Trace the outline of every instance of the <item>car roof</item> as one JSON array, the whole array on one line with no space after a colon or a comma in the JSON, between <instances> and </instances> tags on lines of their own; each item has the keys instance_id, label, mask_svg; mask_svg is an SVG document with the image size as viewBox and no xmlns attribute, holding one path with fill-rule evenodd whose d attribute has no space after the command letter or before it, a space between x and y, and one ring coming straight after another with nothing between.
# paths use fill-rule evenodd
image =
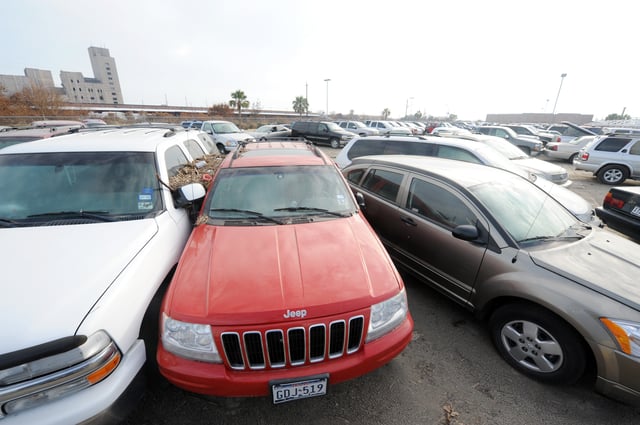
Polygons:
<instances>
[{"instance_id":1,"label":"car roof","mask_svg":"<svg viewBox=\"0 0 640 425\"><path fill-rule=\"evenodd\" d=\"M465 188L484 183L507 178L521 177L513 173L497 168L456 160L433 157L406 155L378 155L374 156L365 156L354 159L349 167L344 170L349 169L356 166L365 164L376 165L383 165L400 168L420 174L437 176Z\"/></svg>"},{"instance_id":2,"label":"car roof","mask_svg":"<svg viewBox=\"0 0 640 425\"><path fill-rule=\"evenodd\" d=\"M263 141L244 144L240 148L235 150L222 164L220 168L236 168L293 165L313 165L317 166L332 165L333 163L331 159L313 144L306 142L284 141Z\"/></svg>"},{"instance_id":3,"label":"car roof","mask_svg":"<svg viewBox=\"0 0 640 425\"><path fill-rule=\"evenodd\" d=\"M124 151L155 152L157 146L164 143L171 143L170 140L175 136L186 139L186 135L197 133L196 132L178 131L165 128L141 127L133 128L113 128L103 129L97 128L97 130L57 136L53 138L45 139L13 145L3 149L2 154L17 153L45 152Z\"/></svg>"}]
</instances>

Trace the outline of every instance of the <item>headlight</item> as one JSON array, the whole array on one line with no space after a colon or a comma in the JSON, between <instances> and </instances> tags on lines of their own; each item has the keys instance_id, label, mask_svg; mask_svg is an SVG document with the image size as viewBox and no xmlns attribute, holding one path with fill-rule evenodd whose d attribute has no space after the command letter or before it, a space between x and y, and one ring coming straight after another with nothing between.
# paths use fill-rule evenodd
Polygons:
<instances>
[{"instance_id":1,"label":"headlight","mask_svg":"<svg viewBox=\"0 0 640 425\"><path fill-rule=\"evenodd\" d=\"M366 342L372 341L386 334L401 324L407 318L408 307L406 293L404 289L393 297L380 303L376 304L371 307L371 316L367 333Z\"/></svg>"},{"instance_id":2,"label":"headlight","mask_svg":"<svg viewBox=\"0 0 640 425\"><path fill-rule=\"evenodd\" d=\"M237 147L238 143L236 140L226 140L224 143L225 146L228 147Z\"/></svg>"},{"instance_id":3,"label":"headlight","mask_svg":"<svg viewBox=\"0 0 640 425\"><path fill-rule=\"evenodd\" d=\"M163 313L162 318L162 344L166 350L176 355L190 359L215 363L221 363L222 361L212 336L211 327L205 324L197 324L178 321L170 317Z\"/></svg>"},{"instance_id":4,"label":"headlight","mask_svg":"<svg viewBox=\"0 0 640 425\"><path fill-rule=\"evenodd\" d=\"M640 357L640 324L638 323L621 320L605 318L600 318L601 322L605 325L617 342L623 352L629 355Z\"/></svg>"}]
</instances>

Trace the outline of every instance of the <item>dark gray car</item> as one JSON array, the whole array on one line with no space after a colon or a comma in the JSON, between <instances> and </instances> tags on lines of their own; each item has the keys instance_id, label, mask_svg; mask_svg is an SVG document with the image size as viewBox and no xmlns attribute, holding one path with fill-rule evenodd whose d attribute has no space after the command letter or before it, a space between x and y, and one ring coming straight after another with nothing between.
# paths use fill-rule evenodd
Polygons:
<instances>
[{"instance_id":1,"label":"dark gray car","mask_svg":"<svg viewBox=\"0 0 640 425\"><path fill-rule=\"evenodd\" d=\"M588 368L595 368L595 389L617 399L640 402L640 292L636 283L640 270L640 251L635 243L611 232L583 224L546 193L524 178L500 169L445 159L398 155L383 155L357 158L343 170L367 219L379 235L397 265L408 270L444 294L488 321L491 337L501 356L514 368L531 377L547 383L565 384L577 382Z\"/></svg>"}]
</instances>

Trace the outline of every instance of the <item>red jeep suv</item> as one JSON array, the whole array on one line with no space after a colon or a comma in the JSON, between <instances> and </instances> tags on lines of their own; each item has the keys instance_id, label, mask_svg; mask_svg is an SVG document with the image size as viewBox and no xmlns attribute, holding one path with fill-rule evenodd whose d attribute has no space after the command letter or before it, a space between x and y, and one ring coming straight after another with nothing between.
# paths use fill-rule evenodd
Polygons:
<instances>
[{"instance_id":1,"label":"red jeep suv","mask_svg":"<svg viewBox=\"0 0 640 425\"><path fill-rule=\"evenodd\" d=\"M196 227L188 241L163 302L161 317L161 340L157 355L160 371L171 383L188 391L215 396L272 396L273 404L325 394L329 385L357 377L388 363L404 349L411 340L413 324L408 308L403 281L377 236L363 216L345 180L331 159L310 143L284 141L247 144L227 156L214 175Z\"/></svg>"}]
</instances>

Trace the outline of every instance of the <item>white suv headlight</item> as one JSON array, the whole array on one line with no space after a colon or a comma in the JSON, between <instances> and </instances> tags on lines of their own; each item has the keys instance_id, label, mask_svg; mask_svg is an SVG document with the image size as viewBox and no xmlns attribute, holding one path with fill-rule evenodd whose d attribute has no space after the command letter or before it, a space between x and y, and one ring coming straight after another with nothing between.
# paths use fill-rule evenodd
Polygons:
<instances>
[{"instance_id":1,"label":"white suv headlight","mask_svg":"<svg viewBox=\"0 0 640 425\"><path fill-rule=\"evenodd\" d=\"M194 360L216 363L221 363L222 361L212 336L211 327L205 324L197 324L179 321L172 318L163 313L162 316L162 332L161 337L164 348L168 351L179 356Z\"/></svg>"},{"instance_id":2,"label":"white suv headlight","mask_svg":"<svg viewBox=\"0 0 640 425\"><path fill-rule=\"evenodd\" d=\"M406 319L408 311L408 304L404 287L402 291L393 297L380 303L376 304L371 307L371 316L367 333L366 342L370 342L386 334L397 327Z\"/></svg>"}]
</instances>

